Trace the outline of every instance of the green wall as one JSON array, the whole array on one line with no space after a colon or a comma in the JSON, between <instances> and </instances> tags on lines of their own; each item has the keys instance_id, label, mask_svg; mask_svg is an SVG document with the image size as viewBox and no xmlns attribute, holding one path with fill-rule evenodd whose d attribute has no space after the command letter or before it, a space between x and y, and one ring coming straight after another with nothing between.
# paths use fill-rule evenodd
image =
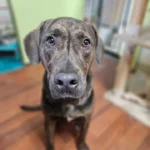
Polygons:
<instances>
[{"instance_id":1,"label":"green wall","mask_svg":"<svg viewBox=\"0 0 150 150\"><path fill-rule=\"evenodd\" d=\"M148 5L146 11L145 17L144 18L143 25L150 25L150 2L149 0Z\"/></svg>"}]
</instances>

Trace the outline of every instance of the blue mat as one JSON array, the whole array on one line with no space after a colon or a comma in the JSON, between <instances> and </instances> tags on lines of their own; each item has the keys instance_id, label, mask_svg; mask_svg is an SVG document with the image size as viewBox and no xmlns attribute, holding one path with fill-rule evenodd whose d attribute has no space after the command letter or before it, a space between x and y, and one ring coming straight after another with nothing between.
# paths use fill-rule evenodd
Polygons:
<instances>
[{"instance_id":1,"label":"blue mat","mask_svg":"<svg viewBox=\"0 0 150 150\"><path fill-rule=\"evenodd\" d=\"M24 67L24 65L21 61L16 59L17 58L11 57L3 57L1 58L0 59L0 74L14 71L20 69Z\"/></svg>"}]
</instances>

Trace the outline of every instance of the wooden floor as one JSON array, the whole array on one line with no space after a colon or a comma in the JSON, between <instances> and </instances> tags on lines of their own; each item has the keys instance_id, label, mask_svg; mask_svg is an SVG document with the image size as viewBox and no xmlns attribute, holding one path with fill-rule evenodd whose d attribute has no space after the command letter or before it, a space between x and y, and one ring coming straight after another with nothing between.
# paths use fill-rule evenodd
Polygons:
<instances>
[{"instance_id":1,"label":"wooden floor","mask_svg":"<svg viewBox=\"0 0 150 150\"><path fill-rule=\"evenodd\" d=\"M19 109L20 104L36 104L40 103L41 87L41 83L43 72L42 66L38 66L29 66L19 71L4 75L0 75L0 150L44 150L44 140L43 121L43 117L41 112L24 112ZM150 150L150 133L148 128L135 120L129 116L121 110L113 105L107 101L103 99L103 95L105 91L111 88L113 84L116 62L111 60L106 56L104 60L104 65L99 69L95 66L92 68L94 76L95 101L95 105L91 123L87 137L87 142L92 150ZM74 140L71 135L67 131L67 125L61 126L56 136L55 144L56 146L56 150L75 150Z\"/></svg>"}]
</instances>

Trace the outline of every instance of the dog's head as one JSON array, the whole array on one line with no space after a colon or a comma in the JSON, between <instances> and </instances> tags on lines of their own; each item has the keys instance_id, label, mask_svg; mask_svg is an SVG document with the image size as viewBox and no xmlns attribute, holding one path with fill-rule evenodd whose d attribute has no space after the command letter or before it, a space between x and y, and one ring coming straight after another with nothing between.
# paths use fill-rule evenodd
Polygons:
<instances>
[{"instance_id":1,"label":"dog's head","mask_svg":"<svg viewBox=\"0 0 150 150\"><path fill-rule=\"evenodd\" d=\"M47 76L49 84L49 89L53 98L55 99L64 98L73 98L80 99L84 94L86 89L87 83L87 75L89 71L92 61L95 54L96 61L99 66L102 58L103 45L101 41L98 37L97 33L94 27L87 23L76 19L70 18L58 18L53 20L48 20L42 23L38 28L31 32L26 36L24 41L25 47L26 52L32 64L37 64L41 61L47 72Z\"/></svg>"}]
</instances>

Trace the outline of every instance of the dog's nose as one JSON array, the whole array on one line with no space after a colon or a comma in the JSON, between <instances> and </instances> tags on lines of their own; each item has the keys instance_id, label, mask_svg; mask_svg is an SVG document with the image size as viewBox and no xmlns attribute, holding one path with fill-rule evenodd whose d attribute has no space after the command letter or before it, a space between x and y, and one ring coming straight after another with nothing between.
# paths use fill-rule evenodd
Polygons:
<instances>
[{"instance_id":1,"label":"dog's nose","mask_svg":"<svg viewBox=\"0 0 150 150\"><path fill-rule=\"evenodd\" d=\"M63 91L66 92L68 90L72 90L76 88L78 84L79 81L78 76L77 74L73 73L60 73L58 74L54 77L54 79L55 83L58 89Z\"/></svg>"}]
</instances>

